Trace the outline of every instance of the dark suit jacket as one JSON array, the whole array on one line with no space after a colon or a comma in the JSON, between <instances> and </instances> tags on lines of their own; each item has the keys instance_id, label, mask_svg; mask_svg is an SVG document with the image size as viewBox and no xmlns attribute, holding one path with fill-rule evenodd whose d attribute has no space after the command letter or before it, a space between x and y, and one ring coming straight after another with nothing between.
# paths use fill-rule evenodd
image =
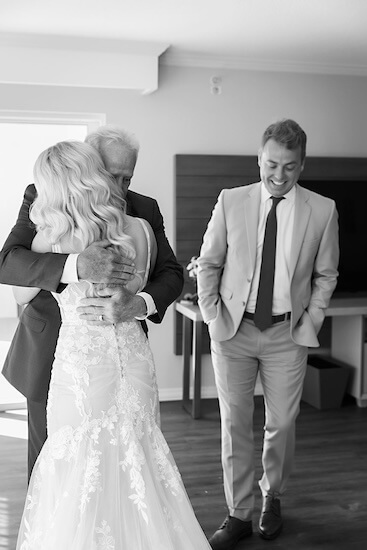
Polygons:
<instances>
[{"instance_id":1,"label":"dark suit jacket","mask_svg":"<svg viewBox=\"0 0 367 550\"><path fill-rule=\"evenodd\" d=\"M3 374L10 383L29 399L35 401L42 401L46 399L48 390L52 364L60 325L60 316L58 304L49 291L59 292L65 287L59 283L67 255L54 253L38 254L30 250L32 241L35 235L35 229L29 218L29 208L33 201L36 193L34 184L27 187L17 221L6 241L0 255L0 283L12 285L38 287L43 289L27 306L23 312L3 367ZM156 323L161 323L167 307L181 294L183 283L183 269L178 263L165 235L163 219L157 203L154 199L128 190L127 196L128 214L146 219L151 224L157 240L158 250L156 265L148 283L144 290L152 296L158 312L149 319Z\"/></svg>"}]
</instances>

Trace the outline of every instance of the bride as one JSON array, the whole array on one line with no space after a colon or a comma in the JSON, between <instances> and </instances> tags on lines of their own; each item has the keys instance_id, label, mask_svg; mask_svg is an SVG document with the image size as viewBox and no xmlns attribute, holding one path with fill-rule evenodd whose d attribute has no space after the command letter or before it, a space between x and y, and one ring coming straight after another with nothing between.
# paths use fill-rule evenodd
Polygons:
<instances>
[{"instance_id":1,"label":"bride","mask_svg":"<svg viewBox=\"0 0 367 550\"><path fill-rule=\"evenodd\" d=\"M149 343L138 321L111 324L89 325L79 317L76 310L82 297L98 295L103 286L82 281L68 285L60 294L53 294L60 307L62 322L53 365L47 408L47 424L48 436L32 473L17 542L17 550L209 550L210 546L196 519L176 465L159 426L159 405L154 363ZM34 172L37 196L31 208L30 217L38 230L31 247L36 252L79 253L95 240L108 239L112 246L134 260L137 276L125 286L133 293L144 288L155 261L156 245L153 231L147 221L126 215L121 209L124 201L114 180L105 170L99 154L87 143L64 141L49 148L40 155L36 162ZM35 288L13 287L18 304L27 304L40 290Z\"/></svg>"}]
</instances>

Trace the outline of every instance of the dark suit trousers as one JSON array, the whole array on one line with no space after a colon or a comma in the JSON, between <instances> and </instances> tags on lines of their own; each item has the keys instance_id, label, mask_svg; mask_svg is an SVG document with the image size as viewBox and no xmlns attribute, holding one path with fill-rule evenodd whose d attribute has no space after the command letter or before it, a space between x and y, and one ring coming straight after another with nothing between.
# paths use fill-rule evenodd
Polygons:
<instances>
[{"instance_id":1,"label":"dark suit trousers","mask_svg":"<svg viewBox=\"0 0 367 550\"><path fill-rule=\"evenodd\" d=\"M47 399L43 402L38 402L27 400L28 414L28 481L29 481L34 465L45 441L47 436L46 425L46 407Z\"/></svg>"}]
</instances>

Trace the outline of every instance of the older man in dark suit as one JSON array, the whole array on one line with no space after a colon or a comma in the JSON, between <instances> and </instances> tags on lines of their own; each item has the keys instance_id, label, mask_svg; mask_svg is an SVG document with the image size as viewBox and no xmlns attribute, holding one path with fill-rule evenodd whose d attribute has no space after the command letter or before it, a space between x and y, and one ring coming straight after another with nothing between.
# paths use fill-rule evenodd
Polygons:
<instances>
[{"instance_id":1,"label":"older man in dark suit","mask_svg":"<svg viewBox=\"0 0 367 550\"><path fill-rule=\"evenodd\" d=\"M80 310L81 317L92 323L114 323L135 318L141 319L147 332L145 318L160 324L167 308L181 293L183 282L182 268L178 263L165 235L163 219L157 203L154 199L129 190L137 159L139 146L134 137L118 128L106 126L89 135L85 139L100 152L107 170L114 176L123 190L129 214L146 219L153 227L158 247L158 253L155 268L144 291L136 295L129 294L121 285L132 277L134 267L126 258L118 257L108 246L108 241L93 244L78 255L54 254L39 254L31 251L31 244L36 231L29 219L29 208L35 197L35 188L33 184L27 187L17 221L0 252L0 283L18 286L38 287L42 289L24 310L4 364L3 373L7 380L27 398L29 435L28 454L28 466L29 476L46 437L46 404L53 358L60 325L59 307L50 292L61 292L66 283L84 279L97 283L107 283L112 286L105 289L103 298L88 298Z\"/></svg>"}]
</instances>

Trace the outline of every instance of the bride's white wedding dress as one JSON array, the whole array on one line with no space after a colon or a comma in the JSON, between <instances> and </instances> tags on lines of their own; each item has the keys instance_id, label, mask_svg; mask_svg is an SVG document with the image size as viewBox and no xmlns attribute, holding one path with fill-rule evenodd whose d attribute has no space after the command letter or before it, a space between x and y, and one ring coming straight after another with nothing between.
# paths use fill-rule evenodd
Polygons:
<instances>
[{"instance_id":1,"label":"bride's white wedding dress","mask_svg":"<svg viewBox=\"0 0 367 550\"><path fill-rule=\"evenodd\" d=\"M60 306L62 321L53 367L47 408L48 438L39 456L32 475L18 537L17 550L209 550L210 546L197 521L173 458L159 426L159 405L154 363L149 343L138 321L128 322L115 325L93 326L81 321L76 311L80 299L91 294L92 286L87 281L68 285L62 293L55 296ZM142 286L144 286L149 270L147 266Z\"/></svg>"}]
</instances>

